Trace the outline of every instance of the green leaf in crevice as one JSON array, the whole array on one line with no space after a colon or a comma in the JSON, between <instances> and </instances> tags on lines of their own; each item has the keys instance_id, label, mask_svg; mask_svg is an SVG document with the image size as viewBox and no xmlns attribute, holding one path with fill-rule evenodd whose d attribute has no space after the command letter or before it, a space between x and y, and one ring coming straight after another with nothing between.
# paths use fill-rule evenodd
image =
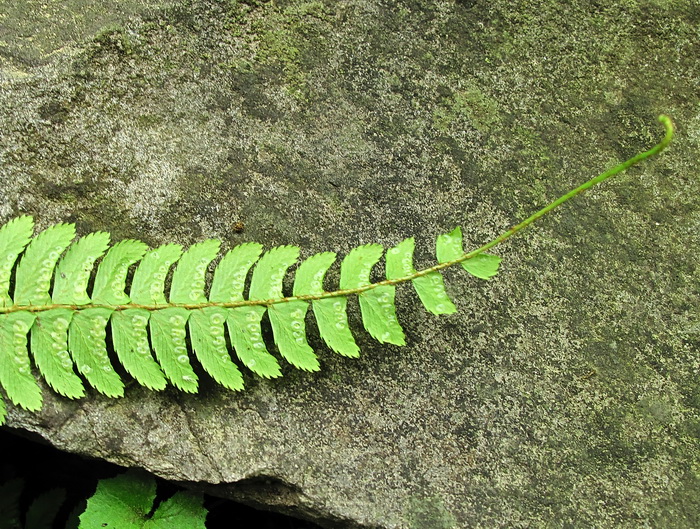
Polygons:
<instances>
[{"instance_id":1,"label":"green leaf in crevice","mask_svg":"<svg viewBox=\"0 0 700 529\"><path fill-rule=\"evenodd\" d=\"M203 506L203 499L201 495L183 491L178 492L160 504L152 515L150 515L156 496L156 484L154 478L138 471L132 470L112 478L100 480L94 495L87 500L87 508L80 516L80 529L204 529L207 511Z\"/></svg>"}]
</instances>

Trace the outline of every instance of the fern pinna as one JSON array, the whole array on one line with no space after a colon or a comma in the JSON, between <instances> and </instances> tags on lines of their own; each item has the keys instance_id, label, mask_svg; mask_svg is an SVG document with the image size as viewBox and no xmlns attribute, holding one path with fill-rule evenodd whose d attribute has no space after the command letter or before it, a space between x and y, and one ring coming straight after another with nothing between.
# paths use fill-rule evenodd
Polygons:
<instances>
[{"instance_id":1,"label":"fern pinna","mask_svg":"<svg viewBox=\"0 0 700 529\"><path fill-rule=\"evenodd\" d=\"M451 314L457 310L448 296L440 270L459 264L472 275L486 280L497 274L500 258L487 251L579 193L663 150L672 140L673 126L668 116L659 117L667 132L660 143L581 185L483 246L465 254L460 228L436 238L437 265L416 272L413 263L414 239L406 239L385 253L386 280L370 283L370 272L385 252L379 244L368 244L354 249L341 261L339 290L325 291L323 285L326 273L337 257L331 252L315 254L297 266L291 297L283 294L283 278L299 258L299 247L281 246L263 252L262 244L244 243L227 252L216 265L209 289L206 279L210 264L216 259L221 242L207 239L185 250L178 244L167 244L151 250L138 240L124 240L109 247L110 235L104 232L91 233L72 243L76 232L73 224L55 224L34 237L34 220L28 216L17 217L0 227L0 385L12 402L28 410L40 410L43 398L31 364L52 389L64 397L77 398L84 396L84 380L107 397L123 396L125 386L109 360L110 348L123 367L137 382L153 390L163 389L168 382L186 392L197 392L198 381L190 361L192 352L204 370L221 385L237 391L243 388L243 374L231 354L231 347L243 367L264 378L280 377L279 360L267 350L260 321L267 313L278 354L295 367L309 371L319 370L319 361L307 341L306 314L311 306L319 335L332 351L352 358L360 354L348 324L347 296L358 295L364 329L379 342L404 345L405 341L394 304L395 286L410 281L427 311L436 314ZM166 276L175 265L167 298L165 292ZM128 292L126 283L130 268L137 263ZM0 395L0 425L7 411ZM90 294L87 290L98 260ZM109 327L112 346L106 342Z\"/></svg>"}]
</instances>

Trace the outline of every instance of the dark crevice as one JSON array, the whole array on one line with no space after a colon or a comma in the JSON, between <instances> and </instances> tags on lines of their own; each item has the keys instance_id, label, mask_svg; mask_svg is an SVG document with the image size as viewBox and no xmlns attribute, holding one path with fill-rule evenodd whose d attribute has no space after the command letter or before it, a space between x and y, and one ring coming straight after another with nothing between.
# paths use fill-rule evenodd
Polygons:
<instances>
[{"instance_id":1,"label":"dark crevice","mask_svg":"<svg viewBox=\"0 0 700 529\"><path fill-rule=\"evenodd\" d=\"M21 488L19 507L20 511L20 521L33 500L45 492L56 489L65 489L65 500L54 521L52 529L62 529L70 527L71 518L75 519L75 513L84 511L86 499L94 493L98 480L113 477L124 472L125 468L103 461L61 451L38 440L36 435L8 428L0 428L0 448L4 454L0 467L0 487L11 480ZM207 529L229 529L233 527L253 527L261 529L321 529L312 523L276 513L260 510L228 500L206 495L204 505L209 512L206 523ZM158 485L158 496L156 500L166 498L184 487L156 477ZM0 519L0 527L6 527Z\"/></svg>"}]
</instances>

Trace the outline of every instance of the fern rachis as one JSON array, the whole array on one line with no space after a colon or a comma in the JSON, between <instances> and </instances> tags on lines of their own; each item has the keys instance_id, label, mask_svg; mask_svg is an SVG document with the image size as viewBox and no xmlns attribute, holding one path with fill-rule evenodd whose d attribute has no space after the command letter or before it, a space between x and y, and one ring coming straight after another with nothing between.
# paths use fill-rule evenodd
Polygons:
<instances>
[{"instance_id":1,"label":"fern rachis","mask_svg":"<svg viewBox=\"0 0 700 529\"><path fill-rule=\"evenodd\" d=\"M292 296L284 296L282 285L288 269L298 261L299 248L284 245L264 252L260 243L244 243L230 250L217 264L207 297L206 273L219 251L220 241L207 239L184 251L180 245L166 244L150 250L141 241L124 240L109 247L110 235L103 232L89 234L72 243L76 228L70 224L56 224L33 237L34 223L30 216L17 217L0 228L0 385L13 403L34 412L42 407L42 394L31 368L32 360L39 373L56 392L71 399L84 396L83 379L105 396L123 396L124 386L108 358L107 329L111 330L111 345L119 362L139 383L153 390L163 389L168 382L186 392L197 392L199 382L190 362L191 351L205 371L220 384L235 391L243 388L243 374L230 355L232 347L241 364L261 377L273 378L281 375L278 359L269 352L262 336L261 320L267 312L278 353L290 364L307 371L319 370L318 359L306 340L306 314L311 309L320 336L332 351L351 358L360 355L349 326L347 315L347 296L358 295L363 326L378 342L405 345L404 333L397 319L394 297L396 285L411 282L426 310L437 315L457 312L446 292L441 270L458 264L477 278L488 279L497 274L501 258L486 252L574 196L641 161L662 151L672 140L673 126L668 116L659 117L667 133L658 144L581 185L481 247L464 253L460 228L436 238L437 265L417 271L413 266L414 239L408 238L386 252L386 280L370 283L370 272L385 252L382 246L373 243L353 249L341 262L339 290L323 291L324 276L337 257L333 252L318 253L301 262L295 274ZM165 293L165 280L171 266L175 266L167 299ZM87 292L94 266L99 261L91 293ZM4 422L6 408L0 395L0 425ZM137 264L127 295L128 271Z\"/></svg>"}]
</instances>

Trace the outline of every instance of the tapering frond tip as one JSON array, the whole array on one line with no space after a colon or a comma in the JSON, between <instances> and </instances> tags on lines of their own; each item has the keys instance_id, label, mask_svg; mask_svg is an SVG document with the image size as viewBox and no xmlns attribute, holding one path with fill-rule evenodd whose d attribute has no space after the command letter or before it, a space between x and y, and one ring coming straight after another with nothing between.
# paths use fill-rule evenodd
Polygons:
<instances>
[{"instance_id":1,"label":"tapering frond tip","mask_svg":"<svg viewBox=\"0 0 700 529\"><path fill-rule=\"evenodd\" d=\"M672 120L668 115L663 114L658 117L658 121L661 123L665 130L665 135L663 139L659 145L661 150L667 147L671 142L674 136L675 131L675 127Z\"/></svg>"}]
</instances>

